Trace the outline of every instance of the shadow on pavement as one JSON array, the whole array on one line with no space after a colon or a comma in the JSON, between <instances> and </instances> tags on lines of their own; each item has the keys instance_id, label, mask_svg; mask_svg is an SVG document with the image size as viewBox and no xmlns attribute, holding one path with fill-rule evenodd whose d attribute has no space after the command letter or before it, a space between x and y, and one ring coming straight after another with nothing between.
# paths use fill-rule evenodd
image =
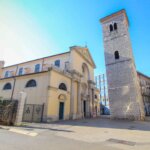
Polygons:
<instances>
[{"instance_id":1,"label":"shadow on pavement","mask_svg":"<svg viewBox=\"0 0 150 150\"><path fill-rule=\"evenodd\" d=\"M74 132L70 130L57 129L48 127L37 127L28 125L26 126L22 126L25 130L32 131L35 129L42 129L46 130L44 129L54 131L67 132Z\"/></svg>"},{"instance_id":2,"label":"shadow on pavement","mask_svg":"<svg viewBox=\"0 0 150 150\"><path fill-rule=\"evenodd\" d=\"M63 127L59 127L65 125L72 127L70 126L82 126L100 128L107 128L120 129L135 130L150 131L150 122L142 121L138 121L120 120L114 120L102 118L96 118L94 119L89 119L75 120L59 121L51 123L26 123L26 125L21 127L39 129L45 129L55 131L70 132L74 132L70 130L60 129ZM53 126L55 127L52 127Z\"/></svg>"},{"instance_id":3,"label":"shadow on pavement","mask_svg":"<svg viewBox=\"0 0 150 150\"><path fill-rule=\"evenodd\" d=\"M150 122L144 121L137 121L121 120L116 120L96 118L94 119L89 119L79 120L75 120L63 121L55 122L55 124L62 125L79 126L83 126L99 128L107 128L122 129L135 130L150 131Z\"/></svg>"}]
</instances>

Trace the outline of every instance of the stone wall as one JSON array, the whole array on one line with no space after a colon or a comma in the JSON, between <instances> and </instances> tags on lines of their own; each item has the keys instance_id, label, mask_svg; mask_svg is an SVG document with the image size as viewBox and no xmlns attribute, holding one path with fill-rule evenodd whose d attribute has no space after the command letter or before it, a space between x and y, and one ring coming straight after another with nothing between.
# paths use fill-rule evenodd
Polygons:
<instances>
[{"instance_id":1,"label":"stone wall","mask_svg":"<svg viewBox=\"0 0 150 150\"><path fill-rule=\"evenodd\" d=\"M128 20L125 11L120 11L106 18L101 20L101 21L103 28L103 35L105 54L105 59L106 69L108 84L108 90L110 101L110 106L111 116L112 118L123 119L140 120L144 119L145 114L144 113L144 107L140 90L139 80L138 79L136 69L132 52L132 48L130 40L130 38L128 30ZM115 52L118 51L119 57L120 58L115 58ZM114 24L116 23L117 24L117 28L118 29L114 30ZM113 31L110 31L110 25L112 25L113 27Z\"/></svg>"}]
</instances>

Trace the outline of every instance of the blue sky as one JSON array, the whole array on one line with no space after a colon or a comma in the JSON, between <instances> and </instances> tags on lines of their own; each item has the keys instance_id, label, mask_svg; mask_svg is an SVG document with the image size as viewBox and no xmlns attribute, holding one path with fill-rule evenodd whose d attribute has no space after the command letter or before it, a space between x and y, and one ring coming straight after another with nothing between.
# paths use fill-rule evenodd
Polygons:
<instances>
[{"instance_id":1,"label":"blue sky","mask_svg":"<svg viewBox=\"0 0 150 150\"><path fill-rule=\"evenodd\" d=\"M83 46L87 45L92 55L97 67L94 74L105 73L104 52L102 34L102 30L98 19L117 11L121 9L126 9L130 24L130 33L132 44L137 70L138 70L150 76L150 16L150 0L0 0L0 59L4 59L6 61L6 65L9 65L46 56L51 55L57 53L68 51L70 46L76 45Z\"/></svg>"}]
</instances>

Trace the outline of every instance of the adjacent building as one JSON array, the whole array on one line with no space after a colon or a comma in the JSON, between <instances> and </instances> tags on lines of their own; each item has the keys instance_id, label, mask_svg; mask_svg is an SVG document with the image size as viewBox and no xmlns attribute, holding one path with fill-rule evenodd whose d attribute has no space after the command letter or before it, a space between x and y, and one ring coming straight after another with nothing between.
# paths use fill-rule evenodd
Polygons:
<instances>
[{"instance_id":1,"label":"adjacent building","mask_svg":"<svg viewBox=\"0 0 150 150\"><path fill-rule=\"evenodd\" d=\"M147 76L139 72L137 72L138 74L139 79L140 83L141 93L143 101L145 108L145 114L146 116L150 116L150 77Z\"/></svg>"},{"instance_id":2,"label":"adjacent building","mask_svg":"<svg viewBox=\"0 0 150 150\"><path fill-rule=\"evenodd\" d=\"M87 117L94 117L100 114L100 104L99 90L96 88L94 80L94 74L95 64L90 54L90 53L87 47L72 46L68 52L63 53L30 61L10 66L4 67L4 63L2 60L0 63L0 97L7 99L18 99L19 92L25 92L27 96L24 111L23 121L32 121L38 122L42 121L47 122L59 120L64 119L75 119Z\"/></svg>"}]
</instances>

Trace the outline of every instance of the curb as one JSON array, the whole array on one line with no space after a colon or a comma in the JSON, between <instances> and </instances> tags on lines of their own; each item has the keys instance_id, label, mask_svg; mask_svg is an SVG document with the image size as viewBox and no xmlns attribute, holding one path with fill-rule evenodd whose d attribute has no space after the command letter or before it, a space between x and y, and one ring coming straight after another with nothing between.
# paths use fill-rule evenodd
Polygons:
<instances>
[{"instance_id":1,"label":"curb","mask_svg":"<svg viewBox=\"0 0 150 150\"><path fill-rule=\"evenodd\" d=\"M8 131L16 133L25 135L29 136L34 137L38 135L39 134L35 132L31 132L18 128L12 127L0 126L0 129L8 130Z\"/></svg>"}]
</instances>

